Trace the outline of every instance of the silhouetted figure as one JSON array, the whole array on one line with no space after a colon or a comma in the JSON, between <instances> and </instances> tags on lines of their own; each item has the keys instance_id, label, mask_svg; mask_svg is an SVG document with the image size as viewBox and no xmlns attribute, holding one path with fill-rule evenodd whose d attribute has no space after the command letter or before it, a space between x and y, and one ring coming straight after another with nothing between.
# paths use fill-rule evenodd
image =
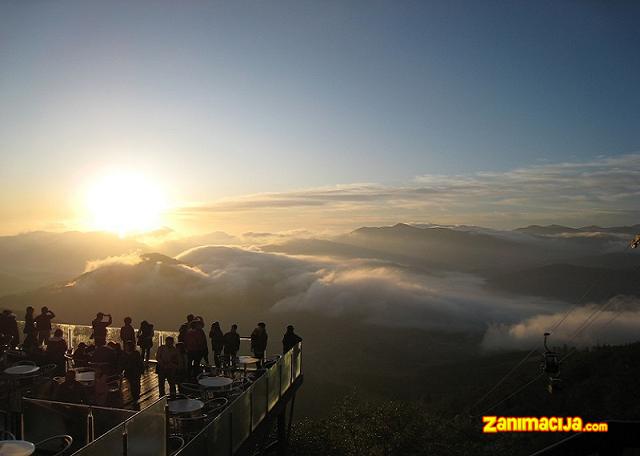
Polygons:
<instances>
[{"instance_id":1,"label":"silhouetted figure","mask_svg":"<svg viewBox=\"0 0 640 456\"><path fill-rule=\"evenodd\" d=\"M171 396L176 394L176 378L179 372L181 365L181 355L179 349L174 346L174 338L170 336L165 339L165 344L159 347L156 356L157 362L156 367L156 371L158 375L158 379L159 393L161 397L165 395L165 381L169 382L170 392Z\"/></svg>"},{"instance_id":2,"label":"silhouetted figure","mask_svg":"<svg viewBox=\"0 0 640 456\"><path fill-rule=\"evenodd\" d=\"M68 347L66 342L63 338L63 331L59 328L54 331L54 336L47 341L47 348L46 352L48 361L56 365L56 369L55 371L56 375L63 375L65 371L66 365L65 355Z\"/></svg>"},{"instance_id":3,"label":"silhouetted figure","mask_svg":"<svg viewBox=\"0 0 640 456\"><path fill-rule=\"evenodd\" d=\"M182 342L186 341L184 339L187 332L190 328L191 327L191 323L194 319L194 315L193 314L189 314L186 318L186 322L181 325L179 329L178 340L178 342Z\"/></svg>"},{"instance_id":4,"label":"silhouetted figure","mask_svg":"<svg viewBox=\"0 0 640 456\"><path fill-rule=\"evenodd\" d=\"M178 351L179 355L179 365L175 375L175 381L177 385L188 381L188 371L187 367L188 363L188 358L184 342L179 342L174 345Z\"/></svg>"},{"instance_id":5,"label":"silhouetted figure","mask_svg":"<svg viewBox=\"0 0 640 456\"><path fill-rule=\"evenodd\" d=\"M224 353L226 362L230 363L231 365L235 365L235 359L239 350L240 346L240 337L237 331L238 326L235 324L233 324L230 331L224 334Z\"/></svg>"},{"instance_id":6,"label":"silhouetted figure","mask_svg":"<svg viewBox=\"0 0 640 456\"><path fill-rule=\"evenodd\" d=\"M107 328L112 322L112 318L110 314L104 314L101 312L97 312L96 319L92 320L93 336L97 346L99 341L103 344L106 343L107 333ZM105 316L109 318L105 322L104 318Z\"/></svg>"},{"instance_id":7,"label":"silhouetted figure","mask_svg":"<svg viewBox=\"0 0 640 456\"><path fill-rule=\"evenodd\" d=\"M51 325L51 321L56 315L45 306L41 310L41 314L35 318L35 324L38 335L38 345L41 345L47 341L50 337L52 327Z\"/></svg>"},{"instance_id":8,"label":"silhouetted figure","mask_svg":"<svg viewBox=\"0 0 640 456\"><path fill-rule=\"evenodd\" d=\"M87 350L87 346L84 342L80 342L76 348L73 352L72 356L74 367L85 367L88 365L89 357Z\"/></svg>"},{"instance_id":9,"label":"silhouetted figure","mask_svg":"<svg viewBox=\"0 0 640 456\"><path fill-rule=\"evenodd\" d=\"M65 378L64 382L57 386L54 396L55 400L60 402L79 403L86 403L87 401L84 386L76 380L76 373L74 370L70 370L65 373Z\"/></svg>"},{"instance_id":10,"label":"silhouetted figure","mask_svg":"<svg viewBox=\"0 0 640 456\"><path fill-rule=\"evenodd\" d=\"M107 346L102 340L96 341L95 348L91 356L90 361L95 364L101 366L101 368L107 371L111 372L115 371L117 365L116 354L112 348Z\"/></svg>"},{"instance_id":11,"label":"silhouetted figure","mask_svg":"<svg viewBox=\"0 0 640 456\"><path fill-rule=\"evenodd\" d=\"M188 361L188 368L190 377L195 378L200 372L200 363L207 349L207 344L206 335L202 327L202 321L195 319L191 322L191 326L185 335L185 346L187 351Z\"/></svg>"},{"instance_id":12,"label":"silhouetted figure","mask_svg":"<svg viewBox=\"0 0 640 456\"><path fill-rule=\"evenodd\" d=\"M135 341L136 339L135 334L135 330L132 325L132 320L129 316L124 319L124 326L121 327L120 332L120 339L126 349L126 347L128 342L133 342L135 347Z\"/></svg>"},{"instance_id":13,"label":"silhouetted figure","mask_svg":"<svg viewBox=\"0 0 640 456\"><path fill-rule=\"evenodd\" d=\"M206 366L210 366L209 359L209 349L206 337L206 333L205 336L205 341L203 345L203 350L202 357ZM197 316L193 319L198 321L201 329L204 333L204 329L206 326L204 319L202 316Z\"/></svg>"},{"instance_id":14,"label":"silhouetted figure","mask_svg":"<svg viewBox=\"0 0 640 456\"><path fill-rule=\"evenodd\" d=\"M268 336L265 323L261 322L256 325L258 326L252 331L251 337L251 349L255 357L260 360L257 364L260 369L265 353L267 346Z\"/></svg>"},{"instance_id":15,"label":"silhouetted figure","mask_svg":"<svg viewBox=\"0 0 640 456\"><path fill-rule=\"evenodd\" d=\"M302 338L295 334L293 325L288 325L286 332L283 337L282 341L283 349L283 354L290 350L300 342L302 342Z\"/></svg>"},{"instance_id":16,"label":"silhouetted figure","mask_svg":"<svg viewBox=\"0 0 640 456\"><path fill-rule=\"evenodd\" d=\"M101 369L96 369L95 375L94 386L94 403L100 406L106 406L108 401L109 388L108 383L108 379L107 375L105 371Z\"/></svg>"},{"instance_id":17,"label":"silhouetted figure","mask_svg":"<svg viewBox=\"0 0 640 456\"><path fill-rule=\"evenodd\" d=\"M145 320L143 320L138 331L137 342L141 349L143 359L145 363L145 367L148 367L148 364L150 356L150 352L153 345L154 329L153 325L149 323Z\"/></svg>"},{"instance_id":18,"label":"silhouetted figure","mask_svg":"<svg viewBox=\"0 0 640 456\"><path fill-rule=\"evenodd\" d=\"M13 348L19 346L19 331L15 315L9 310L4 310L0 316L0 333L4 334L5 343Z\"/></svg>"},{"instance_id":19,"label":"silhouetted figure","mask_svg":"<svg viewBox=\"0 0 640 456\"><path fill-rule=\"evenodd\" d=\"M141 387L141 377L144 370L144 364L140 352L135 349L135 343L132 339L125 343L125 351L123 356L122 365L124 371L124 375L127 380L134 401L139 400Z\"/></svg>"},{"instance_id":20,"label":"silhouetted figure","mask_svg":"<svg viewBox=\"0 0 640 456\"><path fill-rule=\"evenodd\" d=\"M109 341L106 346L113 351L114 355L114 361L115 365L113 371L114 372L122 372L123 366L124 352L120 344L114 341Z\"/></svg>"},{"instance_id":21,"label":"silhouetted figure","mask_svg":"<svg viewBox=\"0 0 640 456\"><path fill-rule=\"evenodd\" d=\"M216 367L219 368L221 367L221 357L224 346L224 335L221 330L219 322L217 321L212 324L210 329L209 336L211 340L212 349L214 353L214 362Z\"/></svg>"},{"instance_id":22,"label":"silhouetted figure","mask_svg":"<svg viewBox=\"0 0 640 456\"><path fill-rule=\"evenodd\" d=\"M23 346L32 347L36 346L38 343L38 339L37 335L36 324L33 314L34 310L30 305L24 315L24 329L21 331L24 332L24 339Z\"/></svg>"}]
</instances>

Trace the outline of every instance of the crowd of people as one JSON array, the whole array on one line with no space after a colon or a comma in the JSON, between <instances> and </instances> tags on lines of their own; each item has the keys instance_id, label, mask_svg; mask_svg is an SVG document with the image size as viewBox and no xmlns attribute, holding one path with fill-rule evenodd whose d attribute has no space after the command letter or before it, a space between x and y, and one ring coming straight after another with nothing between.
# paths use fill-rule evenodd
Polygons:
<instances>
[{"instance_id":1,"label":"crowd of people","mask_svg":"<svg viewBox=\"0 0 640 456\"><path fill-rule=\"evenodd\" d=\"M0 313L0 344L6 348L20 348L27 358L39 364L55 364L56 374L65 377L56 394L59 401L82 401L84 391L75 379L75 370L66 370L67 360L72 361L74 368L91 367L96 369L96 390L100 385L105 386L111 376L122 374L127 379L133 399L137 401L140 396L141 377L149 367L149 361L154 342L154 325L145 320L141 322L138 331L134 328L130 317L125 318L119 332L119 340L108 340L108 329L113 323L112 315L98 312L91 325L92 329L89 343L81 342L75 347L69 347L60 328L52 332L54 313L46 307L42 307L41 313L35 316L33 307L27 307L24 320L24 341L20 345L20 334L16 317L9 309ZM193 381L202 370L210 366L222 371L234 368L241 341L237 324L232 324L228 332L223 332L219 321L212 323L206 335L204 318L190 314L179 328L177 340L170 336L164 337L164 343L157 348L155 369L158 379L159 394L164 396L167 383L171 394L176 394L176 385L186 381ZM258 368L262 367L268 343L268 336L265 322L259 322L251 334L251 350ZM294 332L294 326L288 326L282 340L283 354L303 340ZM209 363L211 352L213 364Z\"/></svg>"}]
</instances>

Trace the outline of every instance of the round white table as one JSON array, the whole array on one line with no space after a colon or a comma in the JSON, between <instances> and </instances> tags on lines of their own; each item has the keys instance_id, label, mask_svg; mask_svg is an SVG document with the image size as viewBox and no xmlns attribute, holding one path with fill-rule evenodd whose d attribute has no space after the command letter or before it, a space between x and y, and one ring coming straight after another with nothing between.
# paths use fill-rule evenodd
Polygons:
<instances>
[{"instance_id":1,"label":"round white table","mask_svg":"<svg viewBox=\"0 0 640 456\"><path fill-rule=\"evenodd\" d=\"M95 371L79 371L81 372L76 372L76 381L83 383L89 383L95 381Z\"/></svg>"},{"instance_id":2,"label":"round white table","mask_svg":"<svg viewBox=\"0 0 640 456\"><path fill-rule=\"evenodd\" d=\"M247 367L251 364L255 364L261 361L257 358L250 356L239 356L237 362L238 364L243 366L245 375L247 371Z\"/></svg>"},{"instance_id":3,"label":"round white table","mask_svg":"<svg viewBox=\"0 0 640 456\"><path fill-rule=\"evenodd\" d=\"M22 440L2 440L0 443L0 456L28 456L33 454L35 450L35 445L30 442Z\"/></svg>"},{"instance_id":4,"label":"round white table","mask_svg":"<svg viewBox=\"0 0 640 456\"><path fill-rule=\"evenodd\" d=\"M218 377L203 377L198 380L198 383L205 388L220 389L230 386L233 382L233 380L229 378L225 377L221 377L217 376Z\"/></svg>"},{"instance_id":5,"label":"round white table","mask_svg":"<svg viewBox=\"0 0 640 456\"><path fill-rule=\"evenodd\" d=\"M245 365L254 364L260 361L258 360L260 359L250 356L239 356L238 359L238 363L241 364Z\"/></svg>"},{"instance_id":6,"label":"round white table","mask_svg":"<svg viewBox=\"0 0 640 456\"><path fill-rule=\"evenodd\" d=\"M170 413L178 415L187 414L193 414L203 409L204 405L204 402L194 399L177 399L177 400L168 401L167 405Z\"/></svg>"},{"instance_id":7,"label":"round white table","mask_svg":"<svg viewBox=\"0 0 640 456\"><path fill-rule=\"evenodd\" d=\"M12 366L5 369L3 373L10 375L26 375L33 374L39 371L41 369L37 366L31 365L15 365L17 366Z\"/></svg>"}]
</instances>

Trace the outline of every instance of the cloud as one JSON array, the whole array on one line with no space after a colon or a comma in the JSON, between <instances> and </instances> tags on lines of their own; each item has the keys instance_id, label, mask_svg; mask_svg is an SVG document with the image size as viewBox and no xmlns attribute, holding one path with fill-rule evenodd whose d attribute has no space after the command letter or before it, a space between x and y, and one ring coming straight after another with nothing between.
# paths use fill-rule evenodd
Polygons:
<instances>
[{"instance_id":1,"label":"cloud","mask_svg":"<svg viewBox=\"0 0 640 456\"><path fill-rule=\"evenodd\" d=\"M138 264L142 261L141 254L139 251L133 252L116 256L112 256L101 259L91 260L87 261L86 266L84 271L85 273L94 271L98 269L116 265L128 265L130 266Z\"/></svg>"},{"instance_id":2,"label":"cloud","mask_svg":"<svg viewBox=\"0 0 640 456\"><path fill-rule=\"evenodd\" d=\"M584 162L548 164L515 169L504 172L485 172L462 175L421 175L405 185L389 186L367 183L276 193L265 193L225 199L209 204L200 204L182 208L180 212L197 216L232 214L239 217L260 213L262 217L282 217L282 210L296 208L297 219L318 220L322 217L324 225L331 224L337 227L372 222L396 222L402 220L437 219L444 223L470 223L504 227L535 223L559 223L581 225L593 223L608 224L635 223L640 216L636 201L640 195L640 153L596 159Z\"/></svg>"},{"instance_id":3,"label":"cloud","mask_svg":"<svg viewBox=\"0 0 640 456\"><path fill-rule=\"evenodd\" d=\"M582 346L588 346L605 343L610 344L619 344L637 341L640 330L640 299L633 297L618 296L603 304L591 304L571 310L564 322L552 331L551 341L554 346L560 346L564 344ZM535 315L515 324L494 324L490 326L485 335L482 345L487 349L510 349L515 348L528 349L542 344L544 332L549 331L564 317L565 312Z\"/></svg>"},{"instance_id":4,"label":"cloud","mask_svg":"<svg viewBox=\"0 0 640 456\"><path fill-rule=\"evenodd\" d=\"M566 304L543 299L520 299L497 296L484 289L484 280L472 275L464 274L427 275L386 261L355 259L350 260L307 256L302 257L264 252L240 247L206 246L189 250L178 256L179 263L142 262L139 257L115 257L92 263L92 274L80 278L73 287L93 293L101 287L121 288L121 294L139 302L159 302L171 298L189 307L193 302L214 302L219 308L240 309L285 315L292 312L305 312L310 314L352 319L364 323L457 332L469 330L482 332L491 324L515 324L523 318L546 312L551 313L561 311ZM110 282L115 277L117 284Z\"/></svg>"},{"instance_id":5,"label":"cloud","mask_svg":"<svg viewBox=\"0 0 640 456\"><path fill-rule=\"evenodd\" d=\"M183 316L177 314L187 309L224 318L252 317L256 315L284 316L303 313L346 319L360 323L451 332L470 331L483 335L482 347L488 350L521 348L526 349L541 345L543 334L572 309L565 321L552 335L553 344L590 345L600 343L622 343L636 340L640 329L640 302L637 298L617 297L607 302L592 325L581 331L581 325L600 308L593 304L572 308L567 303L541 298L508 296L494 293L485 287L484 280L474 275L455 273L429 274L383 260L301 256L264 252L258 249L227 246L203 246L186 251L177 257L178 261L162 256L130 254L89 262L86 269L92 273L83 275L64 289L77 294L76 301L82 303L92 296L142 312L159 307L165 309L158 318L170 323Z\"/></svg>"}]
</instances>

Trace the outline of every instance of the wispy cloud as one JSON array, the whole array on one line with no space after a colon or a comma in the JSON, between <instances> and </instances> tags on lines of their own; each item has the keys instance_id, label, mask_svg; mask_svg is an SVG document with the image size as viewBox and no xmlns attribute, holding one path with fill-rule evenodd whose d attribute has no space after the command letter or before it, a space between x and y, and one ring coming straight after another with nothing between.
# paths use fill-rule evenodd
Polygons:
<instances>
[{"instance_id":1,"label":"wispy cloud","mask_svg":"<svg viewBox=\"0 0 640 456\"><path fill-rule=\"evenodd\" d=\"M322 216L325 222L341 226L351 223L360 224L368 222L434 220L446 223L471 223L502 227L516 226L525 223L563 223L579 225L593 223L612 224L637 222L640 217L637 201L640 194L640 154L630 154L582 162L547 164L515 169L504 172L484 172L461 175L420 175L411 182L403 185L392 186L367 183L346 185L327 188L314 188L288 192L256 194L222 200L208 204L198 204L178 209L181 214L202 217L209 215L232 215L236 217L246 217L259 212L262 217L282 217L283 209L295 209L297 218L311 221ZM350 214L351 218L345 219L345 214Z\"/></svg>"}]
</instances>

